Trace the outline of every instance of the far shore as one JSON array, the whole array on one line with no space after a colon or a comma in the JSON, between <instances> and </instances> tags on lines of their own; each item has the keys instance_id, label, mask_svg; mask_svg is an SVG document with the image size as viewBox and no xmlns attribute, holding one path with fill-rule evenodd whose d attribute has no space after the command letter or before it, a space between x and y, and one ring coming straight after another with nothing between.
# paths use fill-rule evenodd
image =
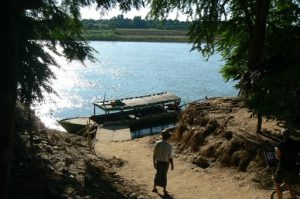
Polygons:
<instances>
[{"instance_id":1,"label":"far shore","mask_svg":"<svg viewBox=\"0 0 300 199\"><path fill-rule=\"evenodd\" d=\"M83 33L83 37L87 40L92 41L126 41L147 42L168 42L185 43L189 43L188 39L187 32L186 30L170 30L138 29L111 29L107 30L88 30Z\"/></svg>"}]
</instances>

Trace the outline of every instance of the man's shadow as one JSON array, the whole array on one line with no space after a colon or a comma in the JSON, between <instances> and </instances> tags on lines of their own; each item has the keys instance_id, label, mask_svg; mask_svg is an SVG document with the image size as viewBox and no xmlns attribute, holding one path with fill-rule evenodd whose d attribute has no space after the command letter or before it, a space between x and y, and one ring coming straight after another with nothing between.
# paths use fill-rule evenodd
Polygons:
<instances>
[{"instance_id":1,"label":"man's shadow","mask_svg":"<svg viewBox=\"0 0 300 199\"><path fill-rule=\"evenodd\" d=\"M174 199L174 197L168 194L164 195L164 194L157 193L158 196L160 196L160 198L165 199Z\"/></svg>"}]
</instances>

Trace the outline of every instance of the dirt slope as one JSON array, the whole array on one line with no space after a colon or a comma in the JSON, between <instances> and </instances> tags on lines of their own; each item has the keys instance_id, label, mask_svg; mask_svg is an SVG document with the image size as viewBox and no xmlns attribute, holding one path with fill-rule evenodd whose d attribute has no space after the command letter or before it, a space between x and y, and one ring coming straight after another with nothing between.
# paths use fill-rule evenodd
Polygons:
<instances>
[{"instance_id":1,"label":"dirt slope","mask_svg":"<svg viewBox=\"0 0 300 199\"><path fill-rule=\"evenodd\" d=\"M235 98L214 98L204 102L191 104L181 115L179 120L178 127L173 130L173 136L171 143L173 144L176 155L175 162L175 171L169 173L169 190L172 194L174 198L190 199L237 198L268 198L271 192L262 189L258 183L258 174L265 165L263 154L264 151L271 150L276 145L276 141L282 128L279 121L263 119L263 130L261 134L256 134L256 126L257 120L251 111L244 107L242 102ZM159 136L152 136L125 142L114 142L106 143L100 142L95 145L96 153L107 158L112 157L116 157L123 160L127 163L119 170L118 174L123 177L138 184L150 192L152 188L153 182L154 171L152 163L152 152L155 141L161 138ZM151 193L153 197L159 198L162 196Z\"/></svg>"},{"instance_id":2,"label":"dirt slope","mask_svg":"<svg viewBox=\"0 0 300 199\"><path fill-rule=\"evenodd\" d=\"M135 198L142 199L163 197L151 192L154 172L152 161L152 152L155 141L161 139L159 135L123 142L106 143L96 142L95 147L96 154L87 145L87 141L82 137L66 134L45 128L43 124L36 117L32 126L23 110L18 108L17 131L15 136L10 188L11 198L99 198L103 199L110 198ZM262 134L255 134L256 119L250 111L244 107L240 101L234 98L215 98L202 103L191 104L182 114L172 140L175 153L175 170L169 173L169 190L175 199L184 199L247 198L251 199L268 198L271 192L260 188L257 182L257 174L265 165L263 157L263 151L272 149L281 129L280 122L264 119ZM33 129L32 136L30 136L29 126Z\"/></svg>"},{"instance_id":3,"label":"dirt slope","mask_svg":"<svg viewBox=\"0 0 300 199\"><path fill-rule=\"evenodd\" d=\"M175 169L169 172L168 190L171 194L173 198L180 199L235 199L243 198L246 199L264 199L269 197L271 192L260 188L258 184L252 180L248 173L243 172L239 172L235 169L231 169L226 167L214 166L203 169L187 161L186 155L176 154L174 159ZM152 153L154 144L153 140L158 140L160 136L154 136L153 138L149 137L140 138L133 141L103 143L99 142L95 146L98 154L107 158L115 157L124 160L126 163L118 171L118 175L142 187L151 196L155 198L162 198L162 189L159 189L159 194L151 193L153 183L154 171L152 160Z\"/></svg>"}]
</instances>

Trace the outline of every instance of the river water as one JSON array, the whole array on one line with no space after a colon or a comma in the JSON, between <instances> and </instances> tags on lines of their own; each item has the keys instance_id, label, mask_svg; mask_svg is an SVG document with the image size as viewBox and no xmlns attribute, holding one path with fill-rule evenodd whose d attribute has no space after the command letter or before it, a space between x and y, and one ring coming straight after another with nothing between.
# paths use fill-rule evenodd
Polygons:
<instances>
[{"instance_id":1,"label":"river water","mask_svg":"<svg viewBox=\"0 0 300 199\"><path fill-rule=\"evenodd\" d=\"M224 63L218 54L212 56L207 60L201 56L201 54L195 51L190 52L191 44L183 43L127 42L102 42L94 41L89 44L97 51L93 54L99 61L94 63L89 61L85 62L85 66L79 62L68 62L61 58L57 57L57 62L61 65L60 69L53 67L52 68L57 77L52 84L58 95L49 94L45 94L45 100L34 107L36 113L48 127L52 128L61 129L56 121L63 118L81 116L88 116L93 114L93 107L92 103L96 100L101 100L105 97L106 100L137 96L166 91L172 92L182 98L182 103L186 103L207 97L232 96L237 96L237 90L233 87L235 82L225 82L219 72L220 68Z\"/></svg>"}]
</instances>

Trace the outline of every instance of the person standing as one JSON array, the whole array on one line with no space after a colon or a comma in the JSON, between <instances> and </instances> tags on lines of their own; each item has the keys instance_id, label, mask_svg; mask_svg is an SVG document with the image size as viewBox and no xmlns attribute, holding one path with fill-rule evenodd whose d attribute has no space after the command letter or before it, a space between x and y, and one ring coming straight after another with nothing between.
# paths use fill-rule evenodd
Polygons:
<instances>
[{"instance_id":1,"label":"person standing","mask_svg":"<svg viewBox=\"0 0 300 199\"><path fill-rule=\"evenodd\" d=\"M278 199L282 199L282 192L280 186L281 183L284 183L286 188L289 190L291 195L292 199L295 199L296 197L295 193L293 191L290 186L290 182L293 176L296 175L297 171L297 165L296 167L297 158L299 151L299 142L292 139L291 137L291 133L288 129L284 129L282 132L283 140L279 143L278 147L275 147L275 152L276 156L279 161L275 176L276 190L278 198Z\"/></svg>"},{"instance_id":2,"label":"person standing","mask_svg":"<svg viewBox=\"0 0 300 199\"><path fill-rule=\"evenodd\" d=\"M164 187L163 188L164 195L168 195L168 191L166 190L167 184L167 175L170 163L171 165L171 170L174 170L173 155L173 151L172 147L168 142L168 141L172 135L172 133L165 129L161 132L162 138L162 140L156 142L155 144L153 156L153 163L154 167L156 170L156 175L155 173L153 192L157 192L157 190L156 186Z\"/></svg>"}]
</instances>

